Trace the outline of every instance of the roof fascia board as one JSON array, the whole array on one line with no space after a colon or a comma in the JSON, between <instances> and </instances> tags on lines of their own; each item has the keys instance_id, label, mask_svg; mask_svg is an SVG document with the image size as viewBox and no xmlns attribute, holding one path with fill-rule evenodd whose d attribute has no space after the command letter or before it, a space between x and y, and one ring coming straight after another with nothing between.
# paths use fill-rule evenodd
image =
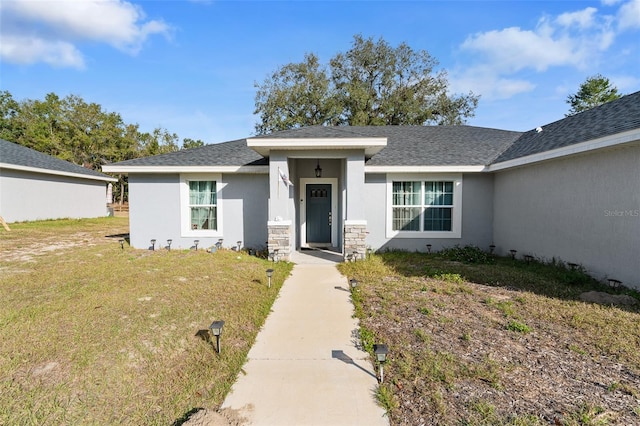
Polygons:
<instances>
[{"instance_id":1,"label":"roof fascia board","mask_svg":"<svg viewBox=\"0 0 640 426\"><path fill-rule=\"evenodd\" d=\"M107 176L102 177L78 173L47 169L3 163L0 163L0 169L4 168L14 170L37 173L70 177L109 182L117 182L118 180L114 178Z\"/></svg>"},{"instance_id":2,"label":"roof fascia board","mask_svg":"<svg viewBox=\"0 0 640 426\"><path fill-rule=\"evenodd\" d=\"M269 166L132 166L104 165L102 167L103 171L111 173L124 173L122 174L135 173L147 174L152 173L229 173L252 174L269 174Z\"/></svg>"},{"instance_id":3,"label":"roof fascia board","mask_svg":"<svg viewBox=\"0 0 640 426\"><path fill-rule=\"evenodd\" d=\"M367 156L374 155L384 148L387 144L387 138L376 137L370 138L250 138L246 139L248 147L253 149L261 155L268 156L271 150L310 150L333 149L364 149Z\"/></svg>"},{"instance_id":4,"label":"roof fascia board","mask_svg":"<svg viewBox=\"0 0 640 426\"><path fill-rule=\"evenodd\" d=\"M480 165L461 165L457 166L453 165L454 166L365 166L365 173L429 173L466 172L484 172L488 170L486 166Z\"/></svg>"},{"instance_id":5,"label":"roof fascia board","mask_svg":"<svg viewBox=\"0 0 640 426\"><path fill-rule=\"evenodd\" d=\"M490 165L488 170L492 172L521 166L562 157L616 146L640 140L640 129L635 129L628 131L619 133L568 146L555 149Z\"/></svg>"}]
</instances>

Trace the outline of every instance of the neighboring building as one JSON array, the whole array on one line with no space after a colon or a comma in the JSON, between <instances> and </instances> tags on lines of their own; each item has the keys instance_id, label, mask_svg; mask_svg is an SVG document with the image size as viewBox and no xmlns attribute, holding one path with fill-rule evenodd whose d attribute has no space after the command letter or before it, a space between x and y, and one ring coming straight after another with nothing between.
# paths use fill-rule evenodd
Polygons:
<instances>
[{"instance_id":1,"label":"neighboring building","mask_svg":"<svg viewBox=\"0 0 640 426\"><path fill-rule=\"evenodd\" d=\"M280 258L287 258L292 250L308 247L330 247L348 257L355 252L362 256L368 247L378 250L399 249L425 251L428 243L435 250L456 245L474 245L485 248L494 243L498 253L506 254L511 249L545 259L553 258L580 264L597 277L615 277L630 286L640 286L640 92L525 133L465 126L308 127L107 165L104 171L128 174L131 244L139 248L148 248L150 239L173 239L172 247L190 248L197 238L202 246L210 246L223 237L225 246L235 246L238 240L248 247L268 247L270 253L277 249Z\"/></svg>"},{"instance_id":2,"label":"neighboring building","mask_svg":"<svg viewBox=\"0 0 640 426\"><path fill-rule=\"evenodd\" d=\"M0 139L0 215L7 222L13 222L65 218L85 218L107 216L106 196L108 183L118 181L106 175L53 157L19 145Z\"/></svg>"}]
</instances>

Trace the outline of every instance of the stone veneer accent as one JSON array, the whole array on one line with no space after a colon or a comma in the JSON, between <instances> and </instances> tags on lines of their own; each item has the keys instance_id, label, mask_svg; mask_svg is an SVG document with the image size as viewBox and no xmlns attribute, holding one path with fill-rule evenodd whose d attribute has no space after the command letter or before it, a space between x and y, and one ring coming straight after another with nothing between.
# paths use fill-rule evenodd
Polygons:
<instances>
[{"instance_id":1,"label":"stone veneer accent","mask_svg":"<svg viewBox=\"0 0 640 426\"><path fill-rule=\"evenodd\" d=\"M351 224L347 222L344 227L344 256L345 260L353 260L353 253L357 251L357 260L362 260L366 258L366 223Z\"/></svg>"},{"instance_id":2,"label":"stone veneer accent","mask_svg":"<svg viewBox=\"0 0 640 426\"><path fill-rule=\"evenodd\" d=\"M276 249L277 251L277 258L273 260L282 260L289 261L291 252L291 221L284 221L282 222L268 222L268 250L269 256L271 259Z\"/></svg>"}]
</instances>

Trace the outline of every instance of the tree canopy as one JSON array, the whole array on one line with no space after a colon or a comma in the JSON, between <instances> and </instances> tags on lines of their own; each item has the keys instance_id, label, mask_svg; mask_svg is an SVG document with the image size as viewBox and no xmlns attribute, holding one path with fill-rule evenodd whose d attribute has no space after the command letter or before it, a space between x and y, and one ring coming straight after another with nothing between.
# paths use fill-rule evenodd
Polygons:
<instances>
[{"instance_id":1,"label":"tree canopy","mask_svg":"<svg viewBox=\"0 0 640 426\"><path fill-rule=\"evenodd\" d=\"M564 116L570 116L593 108L621 97L622 96L609 80L609 79L599 74L589 77L581 84L577 93L568 96L566 101L570 106L570 111Z\"/></svg>"},{"instance_id":2,"label":"tree canopy","mask_svg":"<svg viewBox=\"0 0 640 426\"><path fill-rule=\"evenodd\" d=\"M464 124L467 118L473 117L479 98L471 92L465 95L449 95L446 71L435 72L438 61L425 50L415 51L404 42L395 48L381 38L377 41L356 34L351 48L346 52L336 54L329 62L328 66L320 64L317 55L307 54L302 62L284 65L271 74L260 84L256 83L255 112L261 119L254 128L258 134L311 125L391 125Z\"/></svg>"},{"instance_id":3,"label":"tree canopy","mask_svg":"<svg viewBox=\"0 0 640 426\"><path fill-rule=\"evenodd\" d=\"M72 95L61 98L54 93L47 94L43 100L30 100L16 101L9 91L0 91L0 138L16 143L81 166L99 171L102 165L119 161L175 151L179 149L179 137L163 128L157 128L150 132L140 132L138 124L126 124L118 113L104 111L99 104L86 102L78 96ZM185 138L182 145L184 149L204 145L204 141ZM121 176L120 181L114 189L116 195L121 195L120 189L125 181Z\"/></svg>"}]
</instances>

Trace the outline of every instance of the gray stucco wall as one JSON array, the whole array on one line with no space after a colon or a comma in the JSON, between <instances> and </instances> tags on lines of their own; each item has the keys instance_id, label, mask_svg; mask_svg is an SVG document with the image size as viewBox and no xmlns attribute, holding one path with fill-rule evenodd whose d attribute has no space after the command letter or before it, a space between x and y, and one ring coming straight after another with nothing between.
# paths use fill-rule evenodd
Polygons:
<instances>
[{"instance_id":1,"label":"gray stucco wall","mask_svg":"<svg viewBox=\"0 0 640 426\"><path fill-rule=\"evenodd\" d=\"M14 222L66 218L89 218L107 216L106 198L107 183L102 181L6 169L0 169L0 215L9 223Z\"/></svg>"},{"instance_id":2,"label":"gray stucco wall","mask_svg":"<svg viewBox=\"0 0 640 426\"><path fill-rule=\"evenodd\" d=\"M462 176L462 233L461 238L394 238L390 239L385 237L386 216L389 212L386 197L386 174L365 174L365 212L369 234L367 238L367 245L375 250L398 249L413 251L427 251L426 244L432 244L432 251L437 251L445 247L473 245L486 249L492 243L493 201L493 175L483 173L467 173ZM429 174L424 174L424 179L429 179Z\"/></svg>"},{"instance_id":3,"label":"gray stucco wall","mask_svg":"<svg viewBox=\"0 0 640 426\"><path fill-rule=\"evenodd\" d=\"M504 254L511 249L518 250L518 255L529 254L549 260L553 258L580 264L598 278L610 277L621 280L625 286L640 288L640 144L622 148L595 152L499 172L495 176L494 219L494 238L498 253Z\"/></svg>"},{"instance_id":4,"label":"gray stucco wall","mask_svg":"<svg viewBox=\"0 0 640 426\"><path fill-rule=\"evenodd\" d=\"M218 237L183 236L181 229L180 174L130 174L129 183L131 246L144 249L149 248L151 239L157 239L156 248L166 246L168 239L172 239L172 249L187 249L193 246L195 239L200 239L199 248L210 247L218 241ZM221 177L224 186L218 195L218 202L222 212L222 227L221 232L225 247L234 247L237 241L242 241L242 247L265 248L267 236L268 179L266 175L225 174Z\"/></svg>"}]
</instances>

